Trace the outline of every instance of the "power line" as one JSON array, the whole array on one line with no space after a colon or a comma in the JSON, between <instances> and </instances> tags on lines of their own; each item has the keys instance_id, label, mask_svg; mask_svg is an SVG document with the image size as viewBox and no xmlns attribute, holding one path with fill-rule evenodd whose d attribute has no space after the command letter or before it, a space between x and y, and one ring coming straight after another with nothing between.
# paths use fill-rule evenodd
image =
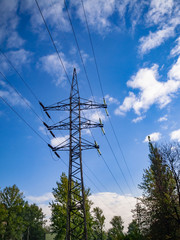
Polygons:
<instances>
[{"instance_id":1,"label":"power line","mask_svg":"<svg viewBox=\"0 0 180 240\"><path fill-rule=\"evenodd\" d=\"M39 116L31 106L29 103L18 91L5 76L1 71L0 73L2 76L6 81L14 90L24 102L38 118L41 122L43 122L42 118ZM3 52L0 48L1 55L2 54L4 56L12 68L13 68L20 78L25 85L35 98L39 103L39 99L37 95L35 95L33 90L31 89L22 76L14 66L13 64ZM94 172L84 163L88 169L96 179L101 185L102 186L105 188L105 187L102 182L98 179ZM51 158L55 161L56 161L52 154L51 150L49 149L50 150ZM49 136L46 130L46 135L49 139L50 140L51 140ZM62 132L61 135L63 138ZM96 185L96 189L98 188ZM108 191L107 188L106 190Z\"/></svg>"},{"instance_id":2,"label":"power line","mask_svg":"<svg viewBox=\"0 0 180 240\"><path fill-rule=\"evenodd\" d=\"M86 167L91 173L94 177L101 185L107 192L108 190L104 184L99 180L95 174L88 166L84 161L84 164Z\"/></svg>"},{"instance_id":3,"label":"power line","mask_svg":"<svg viewBox=\"0 0 180 240\"><path fill-rule=\"evenodd\" d=\"M89 87L92 95L93 97L93 92L91 87L90 80L89 80L87 72L85 66L82 56L78 42L74 28L71 20L68 8L66 2L66 0L64 0L64 4L66 9L67 14L72 30L74 37L77 47L80 57L82 63L86 78L88 82Z\"/></svg>"},{"instance_id":4,"label":"power line","mask_svg":"<svg viewBox=\"0 0 180 240\"><path fill-rule=\"evenodd\" d=\"M104 90L103 92L102 82L100 76L99 70L97 62L94 48L92 39L89 26L87 18L85 9L83 0L81 0L81 2L82 6L85 19L87 29L89 38L92 51L95 64L97 74L101 90L103 98L105 99ZM114 135L116 140L122 156L127 169L131 179L136 189L136 186L133 178L129 168L123 152L116 134L111 120L109 116L108 117L109 121Z\"/></svg>"},{"instance_id":5,"label":"power line","mask_svg":"<svg viewBox=\"0 0 180 240\"><path fill-rule=\"evenodd\" d=\"M113 132L116 140L117 142L122 156L127 169L131 179L135 188L136 188L136 185L133 178L129 168L127 164L127 161L126 160L123 152L121 146L117 137L117 134L116 134L113 126L111 120L110 116L109 118L109 121Z\"/></svg>"},{"instance_id":6,"label":"power line","mask_svg":"<svg viewBox=\"0 0 180 240\"><path fill-rule=\"evenodd\" d=\"M35 0L35 1L37 5L42 18L48 32L54 47L59 57L59 53L58 50L54 41L51 33L48 27L45 19L42 12L37 0ZM79 47L78 47L82 62L86 73L87 73L84 65L82 57L80 51ZM66 76L71 86L70 80L68 75L66 74ZM61 64L62 64L63 67L64 65L62 59L59 59ZM95 140L95 139L92 133L91 128L90 130L91 134L94 140ZM93 96L92 90L90 85L90 81L89 84L91 91L91 92ZM67 73L64 66L63 69L65 70L65 74L66 72ZM78 45L77 39L76 37L76 42ZM73 29L72 21L71 24L71 25ZM67 7L65 4L66 8L67 10ZM74 33L75 35L75 31L73 31ZM93 175L95 175L94 173Z\"/></svg>"},{"instance_id":7,"label":"power line","mask_svg":"<svg viewBox=\"0 0 180 240\"><path fill-rule=\"evenodd\" d=\"M42 123L43 122L42 118L38 115L28 102L18 91L10 82L1 71L0 73L2 76L6 81L14 90L24 102L31 110L39 119ZM24 82L26 86L32 94L36 99L39 102L37 95L35 95L32 89L31 89L23 78L17 70L12 63L8 58L2 51L0 48L1 55L2 54L4 56L11 66L15 71L21 79ZM11 110L15 112L21 119L29 127L37 134L41 137L25 120L14 110L15 109L11 107L10 104L6 103L8 102L4 100L5 99L1 97L1 98L7 106L11 108ZM91 173L95 176L96 180L105 188L105 187L102 183L97 177L91 169L86 165L86 166ZM100 190L96 185L91 178L90 179L86 173L84 173L89 180L95 187L99 192ZM49 149L50 150L51 158L55 161L56 161L52 154L51 150ZM46 135L50 140L50 138L46 130ZM63 163L67 166L63 159L61 159ZM62 133L61 135L63 136ZM47 141L46 143L48 144ZM106 190L108 191L107 188Z\"/></svg>"},{"instance_id":8,"label":"power line","mask_svg":"<svg viewBox=\"0 0 180 240\"><path fill-rule=\"evenodd\" d=\"M0 96L3 102L18 116L24 123L40 137L44 142L48 144L40 135L37 131L32 128L32 127L18 112L11 106L10 105L4 98ZM0 73L2 76L14 90L21 98L24 102L33 112L39 119L43 122L43 121L30 105L26 100L17 90L9 81L4 75L1 71ZM86 176L89 180L95 187L98 191L100 191L99 189L93 181L93 180L89 178L87 174L85 173ZM53 156L51 150L50 152L51 156L53 160L55 160ZM68 166L64 161L62 158L63 163L67 166ZM46 131L46 135L49 137L47 133ZM90 172L94 174L92 171ZM87 164L86 167L88 168ZM99 179L98 181L100 182ZM97 177L96 178L97 180Z\"/></svg>"},{"instance_id":9,"label":"power line","mask_svg":"<svg viewBox=\"0 0 180 240\"><path fill-rule=\"evenodd\" d=\"M0 97L5 104L20 118L34 133L40 138L41 138L41 140L47 144L48 144L44 138L29 124L15 109L1 96Z\"/></svg>"},{"instance_id":10,"label":"power line","mask_svg":"<svg viewBox=\"0 0 180 240\"><path fill-rule=\"evenodd\" d=\"M31 106L29 103L17 90L5 76L0 70L0 73L5 80L11 87L12 89L13 87L13 89L23 101L31 110L37 117L41 122L43 122L42 118L39 116Z\"/></svg>"},{"instance_id":11,"label":"power line","mask_svg":"<svg viewBox=\"0 0 180 240\"><path fill-rule=\"evenodd\" d=\"M53 45L55 49L61 64L63 68L67 78L70 83L70 80L64 65L63 62L62 58L61 57L54 41L51 33L46 22L40 7L38 2L39 1L35 0L37 6L43 20L45 26L47 30Z\"/></svg>"},{"instance_id":12,"label":"power line","mask_svg":"<svg viewBox=\"0 0 180 240\"><path fill-rule=\"evenodd\" d=\"M14 90L24 102L33 112L43 123L43 120L41 118L34 110L26 100L17 90L9 81L4 75L1 71L0 73L2 76ZM4 98L0 96L4 103L9 107L10 107L13 112L16 113L17 116L29 127L45 142L48 144L39 134L36 130L34 130L26 120L11 106L10 105ZM95 187L98 191L100 191L99 189L93 181L93 180L89 178L87 174L85 173L86 176L89 180ZM53 156L51 150L50 152L51 156L53 160L55 160ZM62 158L63 163L67 166L68 166L64 161ZM48 137L50 139L47 133L47 132L46 130L46 134ZM102 184L98 179L97 177L95 178ZM85 166L90 170L87 165ZM90 172L95 175L92 171Z\"/></svg>"},{"instance_id":13,"label":"power line","mask_svg":"<svg viewBox=\"0 0 180 240\"><path fill-rule=\"evenodd\" d=\"M125 195L122 189L116 179L110 168L102 155L101 156L104 162L110 173L117 185L123 195Z\"/></svg>"},{"instance_id":14,"label":"power line","mask_svg":"<svg viewBox=\"0 0 180 240\"><path fill-rule=\"evenodd\" d=\"M94 97L91 86L87 73L83 60L80 50L76 35L74 30L73 26L69 13L65 0L64 1L65 7L67 12L70 23L72 28L73 34L75 38L75 40L80 56L83 66L85 73L90 89L91 93L93 97L94 99ZM42 18L48 32L54 47L58 55L59 56L60 56L57 48L52 36L52 34L51 34L44 17L37 0L35 0L35 1L37 5ZM70 84L70 80L67 74L65 67L61 58L59 58L60 61L66 74L66 76ZM92 131L91 134L93 138L94 140L94 138L92 134ZM113 178L115 178L114 176ZM117 180L116 181L117 183ZM131 189L130 190L131 192Z\"/></svg>"},{"instance_id":15,"label":"power line","mask_svg":"<svg viewBox=\"0 0 180 240\"><path fill-rule=\"evenodd\" d=\"M72 22L69 12L67 7L66 0L64 0L64 3L68 17L72 30L77 47L81 60L84 70L86 78L88 82L93 99L94 99L94 97L90 82L88 77L84 62L82 57L80 49L76 35ZM105 136L105 137L109 147L110 147L112 153L123 177L131 193L132 194L133 194L131 189L128 183L127 182L125 175L124 175L120 165L110 143L106 135ZM104 97L104 95L101 81L98 68L96 59L91 37L90 38L90 40L92 49L95 62L96 68L98 75L99 83L100 81L101 90L103 94L103 99ZM89 27L87 21L86 21L88 27L88 31L90 37L90 33ZM91 134L94 140L94 138L91 131ZM85 10L84 7L83 9ZM87 20L87 18L85 19Z\"/></svg>"},{"instance_id":16,"label":"power line","mask_svg":"<svg viewBox=\"0 0 180 240\"><path fill-rule=\"evenodd\" d=\"M103 95L104 98L104 94L102 84L100 77L99 71L96 58L93 44L90 31L89 26L87 19L87 18L84 6L83 0L81 0L82 5L85 18L87 29L90 41L90 43L92 50L95 63L95 65L99 81L101 90Z\"/></svg>"},{"instance_id":17,"label":"power line","mask_svg":"<svg viewBox=\"0 0 180 240\"><path fill-rule=\"evenodd\" d=\"M7 58L5 59L7 60L9 64L14 70L18 75L23 82L26 86L37 101L39 101L39 100L35 93L34 92L26 82L18 71L14 66L5 53L0 49L1 54L5 57L3 58Z\"/></svg>"},{"instance_id":18,"label":"power line","mask_svg":"<svg viewBox=\"0 0 180 240\"><path fill-rule=\"evenodd\" d=\"M122 170L120 166L116 156L109 141L106 135L105 136L106 140L109 146L109 148L110 148L115 160L116 160L116 162L123 177L127 185L131 192L132 194L132 191L128 183Z\"/></svg>"}]
</instances>

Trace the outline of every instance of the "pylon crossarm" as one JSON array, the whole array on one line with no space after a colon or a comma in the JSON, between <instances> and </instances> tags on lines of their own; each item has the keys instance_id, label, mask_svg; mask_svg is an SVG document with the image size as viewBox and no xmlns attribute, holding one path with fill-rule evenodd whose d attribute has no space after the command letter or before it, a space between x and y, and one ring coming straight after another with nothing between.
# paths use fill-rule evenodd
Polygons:
<instances>
[{"instance_id":1,"label":"pylon crossarm","mask_svg":"<svg viewBox=\"0 0 180 240\"><path fill-rule=\"evenodd\" d=\"M81 102L80 100L80 108L81 110L85 110L88 109L86 110L92 109L103 108L107 108L107 104L103 103L102 105L102 103L98 103L94 101L82 98L80 98Z\"/></svg>"},{"instance_id":2,"label":"pylon crossarm","mask_svg":"<svg viewBox=\"0 0 180 240\"><path fill-rule=\"evenodd\" d=\"M44 124L49 131L54 130L70 130L69 122L68 121L69 119L68 118L66 119L61 121L55 124L50 126L45 123ZM80 126L82 130L83 129L86 129L99 127L102 128L103 126L103 124L101 123L97 123L95 122L84 118L81 122ZM76 123L72 123L72 130L79 130L79 126ZM64 121L68 120L67 121L67 122Z\"/></svg>"},{"instance_id":3,"label":"pylon crossarm","mask_svg":"<svg viewBox=\"0 0 180 240\"><path fill-rule=\"evenodd\" d=\"M70 106L69 102L69 98L64 100L63 100L57 103L47 106L43 106L43 110L46 111L58 111L56 110L60 111L58 110L67 111L65 110L69 111L69 104Z\"/></svg>"},{"instance_id":4,"label":"pylon crossarm","mask_svg":"<svg viewBox=\"0 0 180 240\"><path fill-rule=\"evenodd\" d=\"M105 109L107 108L107 104L105 103L98 103L91 100L86 99L82 98L75 98L71 103L71 109L75 109L79 104L80 106L80 110L87 110L92 109L105 108ZM70 104L69 102L70 98L69 98L54 104L53 104L49 106L45 106L41 104L42 107L45 112L50 111L69 111L70 109ZM73 98L76 94L75 92L75 94L70 97Z\"/></svg>"}]
</instances>

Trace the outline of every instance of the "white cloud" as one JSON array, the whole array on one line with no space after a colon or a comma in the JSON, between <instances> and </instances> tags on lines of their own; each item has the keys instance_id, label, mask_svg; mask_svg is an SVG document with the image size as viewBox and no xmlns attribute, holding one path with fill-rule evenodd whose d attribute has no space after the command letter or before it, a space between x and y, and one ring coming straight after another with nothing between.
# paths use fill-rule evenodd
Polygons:
<instances>
[{"instance_id":1,"label":"white cloud","mask_svg":"<svg viewBox=\"0 0 180 240\"><path fill-rule=\"evenodd\" d=\"M20 50L9 51L4 54L7 56L7 57L12 63L16 69L21 70L23 66L27 66L31 61L32 53L23 49L18 49ZM9 64L5 57L2 54L0 60L1 70L2 70L9 73L13 70L12 69Z\"/></svg>"},{"instance_id":2,"label":"white cloud","mask_svg":"<svg viewBox=\"0 0 180 240\"><path fill-rule=\"evenodd\" d=\"M171 16L174 4L174 1L172 0L166 0L168 1L160 0L151 0L150 4L150 8L147 14L146 19L148 23L152 23L157 24L163 22L169 17Z\"/></svg>"},{"instance_id":3,"label":"white cloud","mask_svg":"<svg viewBox=\"0 0 180 240\"><path fill-rule=\"evenodd\" d=\"M133 123L136 123L142 121L145 117L146 116L142 116L138 117L132 120Z\"/></svg>"},{"instance_id":4,"label":"white cloud","mask_svg":"<svg viewBox=\"0 0 180 240\"><path fill-rule=\"evenodd\" d=\"M171 37L175 36L175 31L176 27L180 24L180 5L178 1L170 0L166 1L162 0L151 0L149 10L145 16L146 23L148 24L147 27L149 26L153 27L157 26L157 29L153 32L149 31L149 32L148 36L144 36L140 38L140 42L139 51L141 54L145 54L149 52L150 50L155 48L159 46Z\"/></svg>"},{"instance_id":5,"label":"white cloud","mask_svg":"<svg viewBox=\"0 0 180 240\"><path fill-rule=\"evenodd\" d=\"M154 133L147 135L144 141L144 142L148 142L149 141L148 138L149 136L151 141L156 141L160 140L161 136L161 133L157 132L154 132Z\"/></svg>"},{"instance_id":6,"label":"white cloud","mask_svg":"<svg viewBox=\"0 0 180 240\"><path fill-rule=\"evenodd\" d=\"M48 202L54 200L54 197L52 193L50 192L46 193L44 195L38 196L32 196L30 195L25 198L29 201L30 200L31 202L39 204L40 203Z\"/></svg>"},{"instance_id":7,"label":"white cloud","mask_svg":"<svg viewBox=\"0 0 180 240\"><path fill-rule=\"evenodd\" d=\"M83 117L84 117L90 120L95 122L99 122L99 117L102 121L102 122L106 120L106 115L100 110L92 110L90 111L84 111Z\"/></svg>"},{"instance_id":8,"label":"white cloud","mask_svg":"<svg viewBox=\"0 0 180 240\"><path fill-rule=\"evenodd\" d=\"M49 193L46 193L40 196L32 196L30 195L26 197L26 200L30 201L30 203L34 203L38 205L41 209L42 208L43 213L45 214L45 218L47 221L46 225L50 225L51 209L49 205L49 201L50 202L54 200L54 197L52 193L51 192L47 192Z\"/></svg>"},{"instance_id":9,"label":"white cloud","mask_svg":"<svg viewBox=\"0 0 180 240\"><path fill-rule=\"evenodd\" d=\"M30 103L27 99L22 96L22 98L20 97L21 95L20 93L20 96L16 93L14 89L4 82L5 81L0 80L0 87L1 85L0 96L2 97L10 103L11 105L16 106L28 107L28 105L32 105ZM0 77L2 78L1 74ZM24 102L23 100L24 98Z\"/></svg>"},{"instance_id":10,"label":"white cloud","mask_svg":"<svg viewBox=\"0 0 180 240\"><path fill-rule=\"evenodd\" d=\"M118 107L115 111L115 114L118 115L125 115L125 113L131 109L131 107L132 109L135 101L136 101L136 97L134 93L133 92L129 92L129 96L124 99L123 104Z\"/></svg>"},{"instance_id":11,"label":"white cloud","mask_svg":"<svg viewBox=\"0 0 180 240\"><path fill-rule=\"evenodd\" d=\"M173 79L177 81L180 81L180 57L179 57L175 64L174 64L168 73L168 75L169 79Z\"/></svg>"},{"instance_id":12,"label":"white cloud","mask_svg":"<svg viewBox=\"0 0 180 240\"><path fill-rule=\"evenodd\" d=\"M115 216L121 216L124 222L125 230L126 232L129 223L130 223L132 219L132 215L131 210L135 207L136 201L136 200L134 197L128 196L125 197L116 193L108 192L104 192L102 193L93 194L88 198L93 201L94 205L91 207L99 207L103 210L103 214L104 214L106 218L105 223L105 228L108 229L111 227L110 222L114 215Z\"/></svg>"},{"instance_id":13,"label":"white cloud","mask_svg":"<svg viewBox=\"0 0 180 240\"><path fill-rule=\"evenodd\" d=\"M42 210L45 215L45 218L47 222L46 223L47 226L49 226L51 222L50 220L51 214L51 210L50 205L44 204L38 204L38 205Z\"/></svg>"},{"instance_id":14,"label":"white cloud","mask_svg":"<svg viewBox=\"0 0 180 240\"><path fill-rule=\"evenodd\" d=\"M165 107L169 103L171 102L173 97L180 87L180 56L177 61L172 67L168 73L168 80L165 82L158 81L159 77L158 70L158 65L154 65L150 68L143 68L138 71L136 75L132 76L131 80L127 81L127 86L135 89L139 89L139 92L136 96L133 92L129 92L129 96L125 97L123 103L115 110L115 114L120 115L125 115L126 112L133 109L137 115L141 115L142 112L146 112L150 107L151 105L156 104L161 108Z\"/></svg>"},{"instance_id":15,"label":"white cloud","mask_svg":"<svg viewBox=\"0 0 180 240\"><path fill-rule=\"evenodd\" d=\"M152 33L151 31L150 31L148 36L144 36L140 38L139 42L140 42L139 50L140 54L144 54L149 52L150 50L159 46L167 39L173 36L174 36L175 32L175 27L173 26L166 26L162 28L162 29Z\"/></svg>"},{"instance_id":16,"label":"white cloud","mask_svg":"<svg viewBox=\"0 0 180 240\"><path fill-rule=\"evenodd\" d=\"M44 17L48 24L48 26L54 27L59 31L68 31L70 30L70 26L68 20L65 10L64 5L64 1L60 0L55 0L51 1L47 0L39 0L38 2ZM40 31L41 26L45 25L44 24L41 16L35 2L31 0L24 0L26 1L21 1L21 11L29 14L32 27L36 32L42 33L42 31Z\"/></svg>"},{"instance_id":17,"label":"white cloud","mask_svg":"<svg viewBox=\"0 0 180 240\"><path fill-rule=\"evenodd\" d=\"M51 139L51 144L54 148L55 147L67 140L69 137L69 135L65 135L67 136L59 137L58 137Z\"/></svg>"},{"instance_id":18,"label":"white cloud","mask_svg":"<svg viewBox=\"0 0 180 240\"><path fill-rule=\"evenodd\" d=\"M39 130L42 134L47 135L48 133L48 132L44 126L39 126Z\"/></svg>"},{"instance_id":19,"label":"white cloud","mask_svg":"<svg viewBox=\"0 0 180 240\"><path fill-rule=\"evenodd\" d=\"M179 36L176 40L176 44L177 43L175 47L172 49L170 53L172 57L173 56L180 55L180 38Z\"/></svg>"},{"instance_id":20,"label":"white cloud","mask_svg":"<svg viewBox=\"0 0 180 240\"><path fill-rule=\"evenodd\" d=\"M119 104L119 101L115 98L111 96L110 96L108 93L105 97L107 104L110 104L108 105L113 104Z\"/></svg>"},{"instance_id":21,"label":"white cloud","mask_svg":"<svg viewBox=\"0 0 180 240\"><path fill-rule=\"evenodd\" d=\"M143 1L133 0L126 0L122 1L116 1L116 7L118 10L120 18L120 25L121 23L126 21L126 13L128 13L128 18L129 18L131 23L132 33L134 33L135 28L137 24L141 21L141 18L143 15L144 8L148 7L146 1L142 0Z\"/></svg>"},{"instance_id":22,"label":"white cloud","mask_svg":"<svg viewBox=\"0 0 180 240\"><path fill-rule=\"evenodd\" d=\"M52 76L56 85L58 85L64 81L66 80L67 82L67 78L63 68L59 59L56 53L54 54L53 54L41 57L39 61L38 67L41 66L42 66L43 70L45 71ZM79 69L79 68L77 64L73 62L67 60L65 56L61 51L60 54L60 55L65 68L67 72L71 77L73 72L74 66L77 70L78 73Z\"/></svg>"},{"instance_id":23,"label":"white cloud","mask_svg":"<svg viewBox=\"0 0 180 240\"><path fill-rule=\"evenodd\" d=\"M124 222L125 230L126 232L128 224L130 223L132 219L132 215L131 210L135 207L136 201L137 200L133 197L129 196L125 196L125 197L116 193L108 192L102 192L104 193L99 193L93 194L88 198L94 203L92 207L92 208L96 207L100 207L103 211L103 213L106 217L105 224L106 229L108 229L111 227L110 222L113 216L117 216L117 215L121 216ZM50 193L46 193L41 196L28 196L25 198L33 203L39 204L37 205L42 208L43 212L46 214L46 218L48 221L48 225L51 214L51 210L49 207L48 203L54 200L53 194L49 192Z\"/></svg>"},{"instance_id":24,"label":"white cloud","mask_svg":"<svg viewBox=\"0 0 180 240\"><path fill-rule=\"evenodd\" d=\"M99 32L97 33L103 34L113 30L121 30L125 25L126 20L125 15L126 17L126 12L128 12L132 29L133 30L139 21L143 11L144 7L146 6L145 1L131 0L126 0L122 1L112 0L108 1L104 0L100 0L96 1L97 0L88 1L90 0L85 0L84 5L89 25L93 30ZM76 7L76 14L79 19L85 24L85 19L81 3L80 3L76 1L72 1L72 5ZM115 13L118 17L118 21L116 24L112 19L112 18Z\"/></svg>"},{"instance_id":25,"label":"white cloud","mask_svg":"<svg viewBox=\"0 0 180 240\"><path fill-rule=\"evenodd\" d=\"M1 0L0 3L0 17L1 15L0 24L0 42L1 44L4 40L5 42L7 47L10 48L14 47L17 48L21 47L23 45L24 41L19 35L17 31L17 29L19 22L19 18L17 14L17 12L19 5L19 1L8 0Z\"/></svg>"},{"instance_id":26,"label":"white cloud","mask_svg":"<svg viewBox=\"0 0 180 240\"><path fill-rule=\"evenodd\" d=\"M85 0L84 3L84 5L88 21L89 25L94 29L100 32L100 33L106 30L110 30L112 23L110 20L110 18L113 14L115 10L115 6L116 2L115 0L108 0L110 1L102 0L94 0L88 1L90 0ZM85 18L84 20L84 15L81 3L79 3L76 1L75 0L72 4L76 6L77 10L77 15L84 24Z\"/></svg>"},{"instance_id":27,"label":"white cloud","mask_svg":"<svg viewBox=\"0 0 180 240\"><path fill-rule=\"evenodd\" d=\"M158 121L159 122L167 121L168 120L167 117L169 116L165 115L164 116L159 118Z\"/></svg>"},{"instance_id":28,"label":"white cloud","mask_svg":"<svg viewBox=\"0 0 180 240\"><path fill-rule=\"evenodd\" d=\"M172 134L170 134L171 140L176 140L180 142L180 129L176 130L170 133Z\"/></svg>"},{"instance_id":29,"label":"white cloud","mask_svg":"<svg viewBox=\"0 0 180 240\"><path fill-rule=\"evenodd\" d=\"M20 68L24 65L30 63L32 55L32 53L24 49L20 49L15 51L10 51L6 53L8 57L16 68Z\"/></svg>"}]
</instances>

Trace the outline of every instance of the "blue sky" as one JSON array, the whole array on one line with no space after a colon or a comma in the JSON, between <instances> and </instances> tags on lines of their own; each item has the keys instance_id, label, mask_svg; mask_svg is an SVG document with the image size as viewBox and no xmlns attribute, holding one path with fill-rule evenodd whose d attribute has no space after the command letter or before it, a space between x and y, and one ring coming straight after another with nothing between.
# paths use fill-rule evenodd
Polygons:
<instances>
[{"instance_id":1,"label":"blue sky","mask_svg":"<svg viewBox=\"0 0 180 240\"><path fill-rule=\"evenodd\" d=\"M84 4L95 51L104 93L108 104L108 111L128 166L136 186L140 183L144 169L149 165L148 154L147 136L151 135L153 141L167 142L171 140L180 141L179 107L180 71L180 5L178 0L153 0L149 1L127 0L122 1L112 0L108 1L102 0L84 0ZM0 5L0 47L39 99L46 105L56 102L69 97L70 87L64 72L45 27L35 2L31 0L20 1L7 0L1 0ZM52 196L49 194L62 172L67 172L67 168L62 161L52 157L46 144L29 128L1 100L0 105L0 150L1 165L0 170L0 188L16 184L29 198L45 207ZM96 112L86 114L90 119L97 120L101 116L106 134L121 167L129 187L124 180L105 138L99 128L92 131L100 147L101 151L123 192L119 188L110 174L102 159L94 149L83 153L83 160L106 187L104 189L85 166L83 171L96 184L97 189L85 175L85 185L91 188L94 199L100 202L95 196L106 193L106 205L115 206L111 203L125 194L123 204L127 201L127 196L138 196L140 192L134 185L128 171L106 115L104 111ZM38 0L39 4L46 20L67 72L71 79L73 68L77 68L79 86L81 97L92 98L91 94L78 53L63 1L49 0L44 1ZM93 92L96 102L102 102L102 95L97 75L82 8L81 0L67 2L72 21ZM50 141L41 122L3 77L0 75L0 94L46 141ZM46 122L50 123L46 116L42 113L37 101L1 53L0 59L1 71L28 103ZM63 113L52 114L55 120L62 119L67 115ZM63 160L68 164L68 154L60 154ZM85 131L82 135L92 142L92 137ZM57 131L56 135L61 142L63 137ZM55 145L57 140L51 139L51 143ZM132 197L130 201L136 203ZM68 133L62 132L65 137ZM106 217L110 213L104 208L107 212Z\"/></svg>"}]
</instances>

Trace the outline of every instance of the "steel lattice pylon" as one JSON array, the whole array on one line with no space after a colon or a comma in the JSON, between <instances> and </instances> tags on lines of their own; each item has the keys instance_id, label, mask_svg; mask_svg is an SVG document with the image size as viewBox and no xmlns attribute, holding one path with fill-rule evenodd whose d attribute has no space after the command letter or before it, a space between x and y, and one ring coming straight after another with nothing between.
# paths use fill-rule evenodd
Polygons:
<instances>
[{"instance_id":1,"label":"steel lattice pylon","mask_svg":"<svg viewBox=\"0 0 180 240\"><path fill-rule=\"evenodd\" d=\"M65 119L55 124L50 126L45 123L44 124L51 133L54 138L55 136L52 130L69 130L69 138L60 144L54 147L48 145L59 158L57 151L69 151L69 164L68 187L67 216L67 221L66 240L88 240L87 234L86 213L85 206L84 187L83 178L82 155L82 150L85 150L95 148L99 151L99 147L96 142L92 143L82 138L81 134L81 130L84 129L99 127L103 128L103 124L94 122L85 118L81 116L81 110L87 110L101 108L107 108L107 104L99 104L87 99L80 98L78 85L77 78L76 69L74 69L71 87L70 96L68 99L62 101L52 105L45 107L41 102L40 104L45 112L48 116L50 118L48 111L69 111L69 116Z\"/></svg>"}]
</instances>

